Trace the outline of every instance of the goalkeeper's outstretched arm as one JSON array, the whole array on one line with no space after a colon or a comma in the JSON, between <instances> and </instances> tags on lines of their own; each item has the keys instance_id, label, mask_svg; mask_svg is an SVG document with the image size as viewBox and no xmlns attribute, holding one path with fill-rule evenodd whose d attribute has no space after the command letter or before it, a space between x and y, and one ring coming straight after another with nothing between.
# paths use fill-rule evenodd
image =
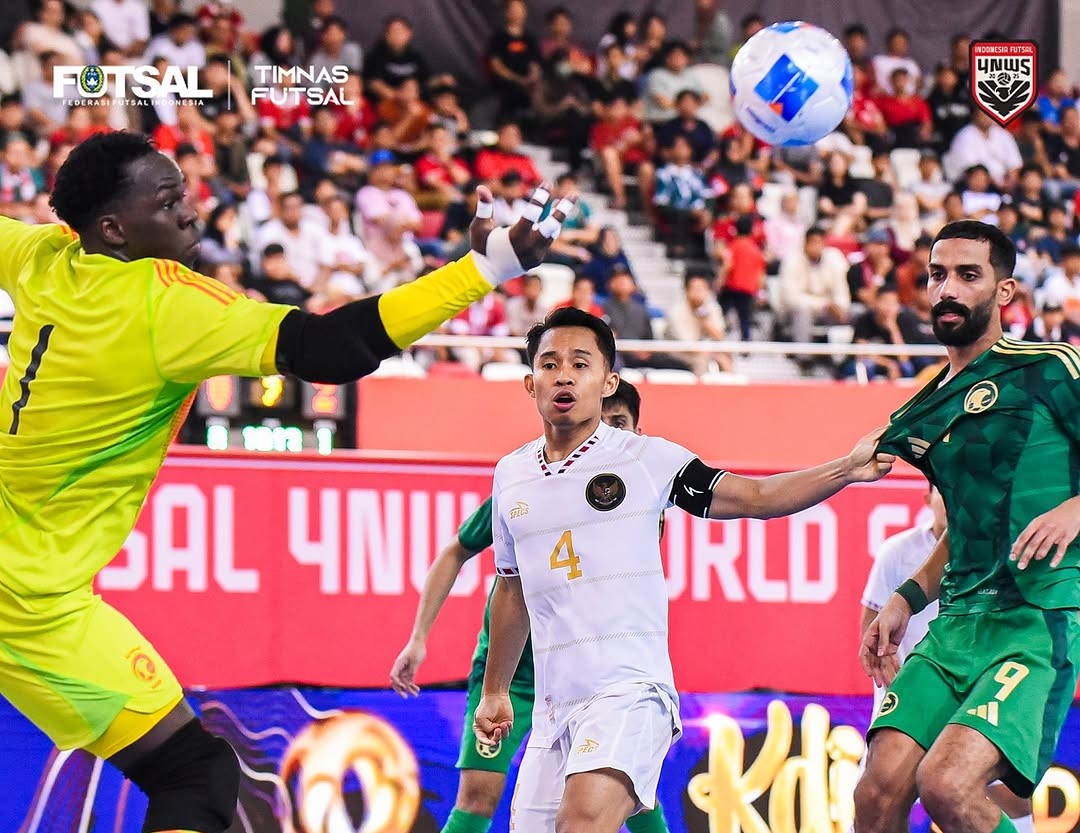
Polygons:
<instances>
[{"instance_id":1,"label":"goalkeeper's outstretched arm","mask_svg":"<svg viewBox=\"0 0 1080 833\"><path fill-rule=\"evenodd\" d=\"M478 189L477 213L470 227L471 251L464 257L410 283L395 288L380 295L356 301L322 316L293 309L280 323L275 349L275 362L278 370L312 382L339 384L354 380L374 371L382 360L399 352L491 291L494 287L540 264L575 204L575 198L558 199L548 218L540 219L551 200L551 189L545 182L532 192L528 209L512 227L494 227L492 194L485 186Z\"/></svg>"}]
</instances>

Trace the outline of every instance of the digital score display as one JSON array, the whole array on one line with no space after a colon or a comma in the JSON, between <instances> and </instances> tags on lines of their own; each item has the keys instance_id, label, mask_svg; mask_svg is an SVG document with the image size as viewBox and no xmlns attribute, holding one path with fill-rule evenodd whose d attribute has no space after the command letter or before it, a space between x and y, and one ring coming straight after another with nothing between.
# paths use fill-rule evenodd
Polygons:
<instances>
[{"instance_id":1,"label":"digital score display","mask_svg":"<svg viewBox=\"0 0 1080 833\"><path fill-rule=\"evenodd\" d=\"M334 441L342 423L348 419L348 390L346 386L305 382L282 374L251 379L228 376L215 377L204 382L198 390L193 410L195 415L205 420L205 441L208 448L219 450L240 446L251 451L274 452L298 452L309 448L326 455L338 444Z\"/></svg>"}]
</instances>

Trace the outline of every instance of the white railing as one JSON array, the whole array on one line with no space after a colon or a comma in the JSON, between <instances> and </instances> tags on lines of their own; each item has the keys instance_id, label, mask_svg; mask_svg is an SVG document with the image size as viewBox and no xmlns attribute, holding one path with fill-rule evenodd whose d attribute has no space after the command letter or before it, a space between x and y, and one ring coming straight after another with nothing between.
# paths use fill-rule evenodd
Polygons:
<instances>
[{"instance_id":1,"label":"white railing","mask_svg":"<svg viewBox=\"0 0 1080 833\"><path fill-rule=\"evenodd\" d=\"M902 345L835 343L806 343L759 341L721 341L629 340L618 340L618 348L622 351L680 353L784 355L809 355L832 356L865 355L924 357L946 357L945 348L939 345ZM423 337L416 345L427 347L466 347L523 349L526 343L522 337L463 336L435 334Z\"/></svg>"}]
</instances>

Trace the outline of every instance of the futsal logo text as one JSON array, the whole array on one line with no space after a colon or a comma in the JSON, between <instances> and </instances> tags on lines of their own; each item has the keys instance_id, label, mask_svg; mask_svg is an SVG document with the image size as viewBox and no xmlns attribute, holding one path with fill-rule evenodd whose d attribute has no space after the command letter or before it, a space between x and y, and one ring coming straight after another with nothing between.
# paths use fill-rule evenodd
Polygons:
<instances>
[{"instance_id":1,"label":"futsal logo text","mask_svg":"<svg viewBox=\"0 0 1080 833\"><path fill-rule=\"evenodd\" d=\"M349 68L343 64L330 67L283 67L271 65L255 65L250 69L255 85L251 91L251 103L255 104L262 99L281 107L296 107L304 100L311 107L357 103L347 98L343 88L349 77Z\"/></svg>"},{"instance_id":2,"label":"futsal logo text","mask_svg":"<svg viewBox=\"0 0 1080 833\"><path fill-rule=\"evenodd\" d=\"M53 76L53 95L67 103L80 104L86 99L99 99L108 94L116 101L125 101L131 98L140 102L172 100L198 100L212 98L213 91L199 87L198 68L169 66L161 72L153 66L107 66L87 65L83 66L56 66Z\"/></svg>"}]
</instances>

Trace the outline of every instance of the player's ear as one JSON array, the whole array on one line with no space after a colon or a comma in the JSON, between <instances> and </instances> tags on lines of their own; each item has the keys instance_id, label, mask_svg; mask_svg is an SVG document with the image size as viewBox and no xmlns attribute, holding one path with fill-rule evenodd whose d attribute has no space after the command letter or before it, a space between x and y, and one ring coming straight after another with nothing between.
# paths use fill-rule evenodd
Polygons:
<instances>
[{"instance_id":1,"label":"player's ear","mask_svg":"<svg viewBox=\"0 0 1080 833\"><path fill-rule=\"evenodd\" d=\"M100 217L97 223L98 229L103 241L109 246L118 248L126 245L126 236L118 219L114 214L107 214Z\"/></svg>"},{"instance_id":2,"label":"player's ear","mask_svg":"<svg viewBox=\"0 0 1080 833\"><path fill-rule=\"evenodd\" d=\"M605 384L603 390L603 397L605 398L614 394L618 388L619 380L619 375L611 371L605 381Z\"/></svg>"},{"instance_id":3,"label":"player's ear","mask_svg":"<svg viewBox=\"0 0 1080 833\"><path fill-rule=\"evenodd\" d=\"M532 398L536 398L534 375L530 372L524 376L523 383L526 390Z\"/></svg>"},{"instance_id":4,"label":"player's ear","mask_svg":"<svg viewBox=\"0 0 1080 833\"><path fill-rule=\"evenodd\" d=\"M1010 277L999 281L997 285L998 297L998 302L999 306L1004 306L1011 302L1016 294L1017 288L1017 282L1015 278Z\"/></svg>"}]
</instances>

